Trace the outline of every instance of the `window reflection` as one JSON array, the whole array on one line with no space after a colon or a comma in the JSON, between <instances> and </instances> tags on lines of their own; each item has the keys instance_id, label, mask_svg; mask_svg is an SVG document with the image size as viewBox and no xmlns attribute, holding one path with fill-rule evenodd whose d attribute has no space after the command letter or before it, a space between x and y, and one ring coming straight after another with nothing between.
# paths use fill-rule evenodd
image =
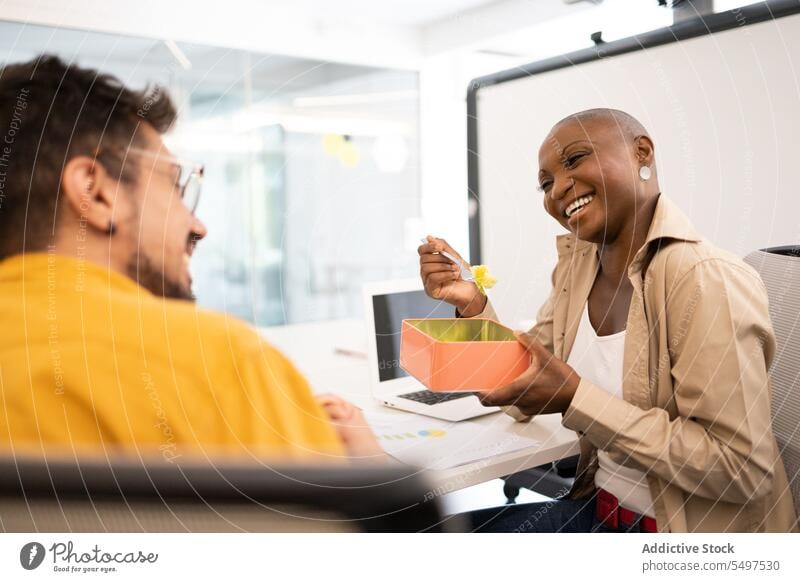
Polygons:
<instances>
[{"instance_id":1,"label":"window reflection","mask_svg":"<svg viewBox=\"0 0 800 582\"><path fill-rule=\"evenodd\" d=\"M44 51L115 74L130 86L141 87L149 81L167 86L181 111L179 124L166 141L178 156L206 164L203 193L197 213L210 229L207 238L200 243L192 261L194 288L200 306L226 311L261 326L359 316L361 311L361 286L365 281L414 276L417 270L414 251L420 222L417 74L173 42L0 22L0 61L9 62L27 60Z\"/></svg>"}]
</instances>

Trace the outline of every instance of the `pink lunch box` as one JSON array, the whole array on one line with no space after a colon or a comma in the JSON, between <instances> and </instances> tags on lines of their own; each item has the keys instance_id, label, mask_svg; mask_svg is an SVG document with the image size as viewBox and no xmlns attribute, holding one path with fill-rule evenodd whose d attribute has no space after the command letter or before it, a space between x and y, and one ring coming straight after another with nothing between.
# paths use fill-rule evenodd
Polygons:
<instances>
[{"instance_id":1,"label":"pink lunch box","mask_svg":"<svg viewBox=\"0 0 800 582\"><path fill-rule=\"evenodd\" d=\"M530 355L514 336L512 330L490 319L463 319L403 319L401 334L400 367L433 391L488 391L504 386L526 371L530 364Z\"/></svg>"}]
</instances>

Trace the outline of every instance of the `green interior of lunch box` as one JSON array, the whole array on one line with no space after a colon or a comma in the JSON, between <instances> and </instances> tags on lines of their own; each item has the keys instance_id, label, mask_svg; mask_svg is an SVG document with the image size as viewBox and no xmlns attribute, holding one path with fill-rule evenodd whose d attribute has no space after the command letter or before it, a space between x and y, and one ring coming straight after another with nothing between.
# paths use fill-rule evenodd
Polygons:
<instances>
[{"instance_id":1,"label":"green interior of lunch box","mask_svg":"<svg viewBox=\"0 0 800 582\"><path fill-rule=\"evenodd\" d=\"M404 320L409 324L439 341L446 342L491 341L517 341L511 330L493 321L476 319L431 319L427 320Z\"/></svg>"}]
</instances>

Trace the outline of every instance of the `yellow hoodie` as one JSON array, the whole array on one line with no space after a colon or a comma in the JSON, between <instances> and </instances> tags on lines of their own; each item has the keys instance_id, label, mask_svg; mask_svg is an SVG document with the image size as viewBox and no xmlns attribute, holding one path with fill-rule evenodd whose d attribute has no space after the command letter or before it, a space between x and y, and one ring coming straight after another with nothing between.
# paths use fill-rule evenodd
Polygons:
<instances>
[{"instance_id":1,"label":"yellow hoodie","mask_svg":"<svg viewBox=\"0 0 800 582\"><path fill-rule=\"evenodd\" d=\"M17 255L0 262L0 446L49 449L53 447L158 451L168 460L186 454L224 453L309 459L338 458L344 454L340 439L312 395L307 383L291 363L249 326L233 318L200 309L190 302L158 298L131 280L92 262L46 253Z\"/></svg>"}]
</instances>

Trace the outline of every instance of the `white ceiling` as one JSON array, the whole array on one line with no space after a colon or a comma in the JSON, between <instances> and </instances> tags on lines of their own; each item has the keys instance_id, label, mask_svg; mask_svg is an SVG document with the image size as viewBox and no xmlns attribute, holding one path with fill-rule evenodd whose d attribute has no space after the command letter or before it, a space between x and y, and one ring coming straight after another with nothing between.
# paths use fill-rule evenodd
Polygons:
<instances>
[{"instance_id":1,"label":"white ceiling","mask_svg":"<svg viewBox=\"0 0 800 582\"><path fill-rule=\"evenodd\" d=\"M132 60L145 62L163 49L160 40L171 39L185 48L193 62L204 57L187 45L222 47L260 54L283 55L316 61L415 70L425 58L456 53L475 53L531 60L589 45L589 34L602 29L605 39L617 38L669 23L670 10L658 7L656 0L228 0L221 2L210 0L47 0L0 0L0 21L35 23L60 30L77 29L138 38L119 47L114 40L89 46L100 60L109 53L129 53ZM70 38L30 37L28 43L0 30L0 48L41 52L47 48L60 49L59 42L73 48L80 47L79 33ZM745 4L755 0L715 0L719 3ZM279 57L269 64L279 66Z\"/></svg>"},{"instance_id":2,"label":"white ceiling","mask_svg":"<svg viewBox=\"0 0 800 582\"><path fill-rule=\"evenodd\" d=\"M319 18L348 21L360 20L393 25L419 26L447 18L469 10L502 1L503 0L260 0L267 5L281 5L293 11L300 10ZM530 0L536 2L542 0Z\"/></svg>"},{"instance_id":3,"label":"white ceiling","mask_svg":"<svg viewBox=\"0 0 800 582\"><path fill-rule=\"evenodd\" d=\"M83 30L159 40L168 39L181 43L231 48L260 53L281 54L294 57L380 67L416 69L425 57L461 50L487 50L502 53L504 48L492 46L492 41L513 32L579 11L599 0L497 0L226 0L222 2L206 0L70 0L0 0L0 20L44 25L50 28ZM130 45L136 59L147 53L147 45L138 49ZM52 43L49 38L34 43L40 51ZM15 38L0 38L0 44L15 44ZM620 0L624 2L641 2L645 0Z\"/></svg>"}]
</instances>

